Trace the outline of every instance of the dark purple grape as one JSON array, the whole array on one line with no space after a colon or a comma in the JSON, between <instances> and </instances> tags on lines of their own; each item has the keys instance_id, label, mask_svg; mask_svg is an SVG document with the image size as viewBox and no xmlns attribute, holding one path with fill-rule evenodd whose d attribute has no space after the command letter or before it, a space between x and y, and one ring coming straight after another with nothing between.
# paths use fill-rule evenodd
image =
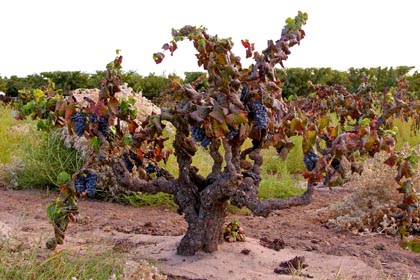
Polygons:
<instances>
[{"instance_id":1,"label":"dark purple grape","mask_svg":"<svg viewBox=\"0 0 420 280\"><path fill-rule=\"evenodd\" d=\"M249 90L247 87L243 87L241 92L240 101L245 104L246 102L246 100Z\"/></svg>"},{"instance_id":2,"label":"dark purple grape","mask_svg":"<svg viewBox=\"0 0 420 280\"><path fill-rule=\"evenodd\" d=\"M75 182L75 186L77 193L81 194L86 191L86 187L85 176L80 174L79 173L76 177Z\"/></svg>"},{"instance_id":3,"label":"dark purple grape","mask_svg":"<svg viewBox=\"0 0 420 280\"><path fill-rule=\"evenodd\" d=\"M203 127L196 126L192 126L190 129L191 133L192 136L195 141L196 142L201 144L201 146L206 147L211 143L211 138L207 137L207 136Z\"/></svg>"},{"instance_id":4,"label":"dark purple grape","mask_svg":"<svg viewBox=\"0 0 420 280\"><path fill-rule=\"evenodd\" d=\"M164 174L160 168L158 169L157 169L156 173L157 177L161 177L165 175Z\"/></svg>"},{"instance_id":5,"label":"dark purple grape","mask_svg":"<svg viewBox=\"0 0 420 280\"><path fill-rule=\"evenodd\" d=\"M96 123L98 120L97 116L92 114L88 114L88 120L92 123Z\"/></svg>"},{"instance_id":6,"label":"dark purple grape","mask_svg":"<svg viewBox=\"0 0 420 280\"><path fill-rule=\"evenodd\" d=\"M226 139L227 137L230 141L231 140L236 136L239 134L239 129L235 130L231 129L233 130L230 130L226 136Z\"/></svg>"},{"instance_id":7,"label":"dark purple grape","mask_svg":"<svg viewBox=\"0 0 420 280\"><path fill-rule=\"evenodd\" d=\"M307 170L311 171L315 168L317 160L319 159L319 156L312 151L308 151L308 152L304 154L304 163L307 169Z\"/></svg>"},{"instance_id":8,"label":"dark purple grape","mask_svg":"<svg viewBox=\"0 0 420 280\"><path fill-rule=\"evenodd\" d=\"M130 173L132 172L134 165L130 160L128 153L125 153L123 156L124 161L125 165L125 166Z\"/></svg>"},{"instance_id":9,"label":"dark purple grape","mask_svg":"<svg viewBox=\"0 0 420 280\"><path fill-rule=\"evenodd\" d=\"M211 142L211 138L210 138L206 136L206 137L202 139L201 144L202 147L206 148Z\"/></svg>"},{"instance_id":10,"label":"dark purple grape","mask_svg":"<svg viewBox=\"0 0 420 280\"><path fill-rule=\"evenodd\" d=\"M156 166L152 164L149 163L145 169L148 174L151 174L156 172Z\"/></svg>"},{"instance_id":11,"label":"dark purple grape","mask_svg":"<svg viewBox=\"0 0 420 280\"><path fill-rule=\"evenodd\" d=\"M255 123L255 127L259 129L266 129L268 124L268 120L267 109L262 103L260 99L259 99L254 102L251 102L247 103L247 105L249 109L251 114L250 115L254 121Z\"/></svg>"},{"instance_id":12,"label":"dark purple grape","mask_svg":"<svg viewBox=\"0 0 420 280\"><path fill-rule=\"evenodd\" d=\"M90 197L94 197L97 185L97 177L96 173L92 173L94 172L86 174L85 180L86 182L86 191L88 196Z\"/></svg>"},{"instance_id":13,"label":"dark purple grape","mask_svg":"<svg viewBox=\"0 0 420 280\"><path fill-rule=\"evenodd\" d=\"M137 166L141 166L143 165L142 161L136 153L130 150L129 153L129 155L130 159L134 161L136 165Z\"/></svg>"},{"instance_id":14,"label":"dark purple grape","mask_svg":"<svg viewBox=\"0 0 420 280\"><path fill-rule=\"evenodd\" d=\"M104 136L108 137L110 132L108 120L108 116L101 116L98 121L98 128L99 132L101 132Z\"/></svg>"},{"instance_id":15,"label":"dark purple grape","mask_svg":"<svg viewBox=\"0 0 420 280\"><path fill-rule=\"evenodd\" d=\"M379 117L377 121L377 125L380 126L385 122L385 120L382 116L380 117Z\"/></svg>"},{"instance_id":16,"label":"dark purple grape","mask_svg":"<svg viewBox=\"0 0 420 280\"><path fill-rule=\"evenodd\" d=\"M86 125L86 118L84 113L80 112L76 112L71 118L71 119L74 123L74 129L76 133L79 137L83 135Z\"/></svg>"}]
</instances>

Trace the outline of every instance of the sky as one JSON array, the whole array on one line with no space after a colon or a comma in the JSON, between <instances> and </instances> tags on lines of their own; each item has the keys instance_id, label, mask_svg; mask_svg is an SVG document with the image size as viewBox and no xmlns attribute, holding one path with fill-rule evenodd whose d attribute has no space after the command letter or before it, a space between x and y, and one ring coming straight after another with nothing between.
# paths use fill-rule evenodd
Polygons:
<instances>
[{"instance_id":1,"label":"sky","mask_svg":"<svg viewBox=\"0 0 420 280\"><path fill-rule=\"evenodd\" d=\"M0 76L7 77L14 75L21 76L52 71L79 71L90 73L105 69L106 64L115 58L115 50L120 49L123 56L123 70L131 70L143 75L154 73L158 75L176 74L182 76L185 71L204 71L197 66L193 44L188 41L180 43L172 58L168 53L162 64L156 65L152 58L153 53L160 51L163 44L171 40L171 29L191 25L207 27L209 34L224 38L231 37L234 43L233 53L242 57L243 66L252 62L245 59L245 51L240 42L242 38L254 43L256 50L261 51L266 47L268 39L278 39L287 18L296 16L299 11L308 13L309 18L304 28L306 35L299 46L292 47L292 53L284 64L286 68L299 67L329 67L339 70L346 70L351 67L384 67L413 66L420 70L420 40L419 36L420 22L420 4L418 0L381 1L367 0L287 0L233 1L223 0L201 1L169 1L103 0L99 1L85 0L1 0L0 5Z\"/></svg>"}]
</instances>

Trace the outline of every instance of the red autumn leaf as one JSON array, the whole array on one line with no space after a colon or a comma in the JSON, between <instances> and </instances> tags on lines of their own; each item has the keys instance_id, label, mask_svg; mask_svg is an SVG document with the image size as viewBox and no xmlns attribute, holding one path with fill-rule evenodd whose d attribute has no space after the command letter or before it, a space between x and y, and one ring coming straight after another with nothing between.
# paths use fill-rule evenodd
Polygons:
<instances>
[{"instance_id":1,"label":"red autumn leaf","mask_svg":"<svg viewBox=\"0 0 420 280\"><path fill-rule=\"evenodd\" d=\"M155 148L154 155L154 157L157 162L161 161L163 158L162 150L159 146L156 150Z\"/></svg>"},{"instance_id":2,"label":"red autumn leaf","mask_svg":"<svg viewBox=\"0 0 420 280\"><path fill-rule=\"evenodd\" d=\"M67 122L71 117L75 111L75 104L73 103L71 104L70 104L66 107L65 112L65 121Z\"/></svg>"},{"instance_id":3,"label":"red autumn leaf","mask_svg":"<svg viewBox=\"0 0 420 280\"><path fill-rule=\"evenodd\" d=\"M174 51L178 48L176 43L174 42L173 42L169 49L170 51L171 56L173 56Z\"/></svg>"},{"instance_id":4,"label":"red autumn leaf","mask_svg":"<svg viewBox=\"0 0 420 280\"><path fill-rule=\"evenodd\" d=\"M248 40L247 39L245 40L241 40L242 45L246 48L249 48L250 46L250 44Z\"/></svg>"},{"instance_id":5,"label":"red autumn leaf","mask_svg":"<svg viewBox=\"0 0 420 280\"><path fill-rule=\"evenodd\" d=\"M133 120L131 120L128 125L128 129L130 134L133 134L138 127L139 125Z\"/></svg>"},{"instance_id":6,"label":"red autumn leaf","mask_svg":"<svg viewBox=\"0 0 420 280\"><path fill-rule=\"evenodd\" d=\"M416 197L412 196L414 195L410 195L408 196L403 200L403 204L407 205L411 205L415 204L416 200L417 200Z\"/></svg>"},{"instance_id":7,"label":"red autumn leaf","mask_svg":"<svg viewBox=\"0 0 420 280\"><path fill-rule=\"evenodd\" d=\"M123 58L124 57L120 56L114 60L114 66L116 67L120 67L122 63Z\"/></svg>"},{"instance_id":8,"label":"red autumn leaf","mask_svg":"<svg viewBox=\"0 0 420 280\"><path fill-rule=\"evenodd\" d=\"M311 174L313 173L306 171L305 172L304 171L302 175L304 179L308 179L313 175Z\"/></svg>"},{"instance_id":9,"label":"red autumn leaf","mask_svg":"<svg viewBox=\"0 0 420 280\"><path fill-rule=\"evenodd\" d=\"M398 157L394 155L391 155L389 158L384 161L384 165L385 164L391 167L395 166L396 162L397 164L398 158Z\"/></svg>"}]
</instances>

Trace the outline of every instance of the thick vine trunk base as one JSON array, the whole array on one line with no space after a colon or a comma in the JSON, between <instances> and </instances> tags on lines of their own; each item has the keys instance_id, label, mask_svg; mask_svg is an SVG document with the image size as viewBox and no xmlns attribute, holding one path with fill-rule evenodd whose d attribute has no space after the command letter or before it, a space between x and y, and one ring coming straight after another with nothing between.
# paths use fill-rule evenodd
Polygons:
<instances>
[{"instance_id":1,"label":"thick vine trunk base","mask_svg":"<svg viewBox=\"0 0 420 280\"><path fill-rule=\"evenodd\" d=\"M219 244L223 243L223 229L225 220L227 213L227 201L224 201L219 204L212 205L210 208L201 207L198 215L196 221L188 221L189 223L188 229L181 241L177 249L177 254L185 256L189 256L194 255L197 251L201 250L207 253L211 253L217 251Z\"/></svg>"}]
</instances>

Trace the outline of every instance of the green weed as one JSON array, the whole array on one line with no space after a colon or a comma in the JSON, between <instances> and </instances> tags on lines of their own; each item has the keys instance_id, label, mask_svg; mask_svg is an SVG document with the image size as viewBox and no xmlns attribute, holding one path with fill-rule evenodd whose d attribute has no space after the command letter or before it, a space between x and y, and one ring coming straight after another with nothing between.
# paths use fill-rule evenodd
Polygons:
<instances>
[{"instance_id":1,"label":"green weed","mask_svg":"<svg viewBox=\"0 0 420 280\"><path fill-rule=\"evenodd\" d=\"M57 176L60 172L65 171L69 174L72 174L79 170L83 165L83 159L77 150L65 147L57 132L31 131L31 139L22 146L24 169L18 170L16 179L19 187L24 188L37 187L58 186L57 180Z\"/></svg>"},{"instance_id":2,"label":"green weed","mask_svg":"<svg viewBox=\"0 0 420 280\"><path fill-rule=\"evenodd\" d=\"M26 121L16 120L13 116L13 109L9 106L0 105L0 163L5 164L10 163L12 156L21 156L21 144L28 140L28 136L29 128L33 126L33 121Z\"/></svg>"},{"instance_id":3,"label":"green weed","mask_svg":"<svg viewBox=\"0 0 420 280\"><path fill-rule=\"evenodd\" d=\"M124 196L124 200L131 205L136 207L149 206L167 205L176 208L177 206L174 201L172 195L160 192L156 194L155 195L146 193L132 193L125 195Z\"/></svg>"},{"instance_id":4,"label":"green weed","mask_svg":"<svg viewBox=\"0 0 420 280\"><path fill-rule=\"evenodd\" d=\"M7 244L0 250L0 279L9 280L23 280L32 279L36 280L77 279L99 279L108 280L113 275L118 276L123 274L123 267L122 258L112 251L96 252L91 248L84 248L83 252L80 250L64 250L56 252L47 258L43 257L40 249L41 245L38 244L28 251L26 250L16 250Z\"/></svg>"}]
</instances>

